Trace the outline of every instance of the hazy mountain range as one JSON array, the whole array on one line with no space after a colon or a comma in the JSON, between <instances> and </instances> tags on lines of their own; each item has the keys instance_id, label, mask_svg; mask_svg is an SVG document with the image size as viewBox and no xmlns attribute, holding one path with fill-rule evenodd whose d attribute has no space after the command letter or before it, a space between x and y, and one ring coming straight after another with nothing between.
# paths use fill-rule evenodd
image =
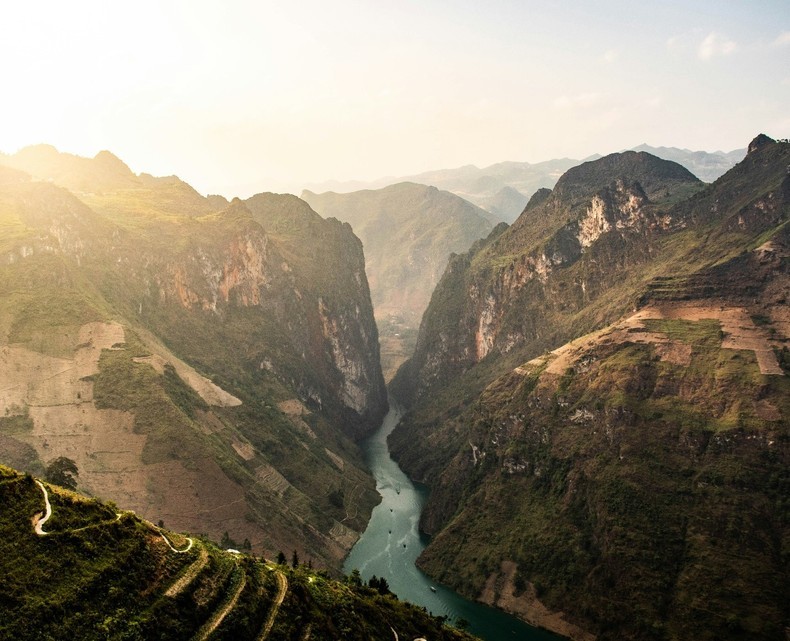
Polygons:
<instances>
[{"instance_id":1,"label":"hazy mountain range","mask_svg":"<svg viewBox=\"0 0 790 641\"><path fill-rule=\"evenodd\" d=\"M516 219L534 192L541 188L552 188L562 174L573 166L600 157L596 155L582 160L562 158L537 163L515 162L501 162L484 168L468 165L452 169L435 170L402 177L388 177L369 182L351 181L344 182L330 181L306 186L308 190L318 193L329 191L343 193L367 189L376 189L400 182L413 182L433 186L456 194L497 216L501 220L510 223ZM703 181L711 182L723 174L745 155L745 148L728 152L708 152L668 147L653 147L643 144L632 150L647 152L661 158L674 161L682 165Z\"/></svg>"}]
</instances>

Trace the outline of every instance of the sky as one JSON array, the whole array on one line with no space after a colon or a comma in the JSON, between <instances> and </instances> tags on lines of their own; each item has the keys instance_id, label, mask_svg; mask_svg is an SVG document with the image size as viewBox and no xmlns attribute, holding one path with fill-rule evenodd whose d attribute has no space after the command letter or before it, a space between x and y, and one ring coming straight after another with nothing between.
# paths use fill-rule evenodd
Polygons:
<instances>
[{"instance_id":1,"label":"sky","mask_svg":"<svg viewBox=\"0 0 790 641\"><path fill-rule=\"evenodd\" d=\"M48 143L62 151L88 156L110 149L136 172L178 176L202 192L244 197L263 191L300 191L304 185L332 180L368 180L473 164L481 167L506 160L534 162L617 151L644 143L709 151L742 148L760 131L776 138L790 137L790 2L786 0L667 0L647 2L612 0L331 0L272 1L268 0L137 0L133 3L102 0L5 2L0 24L0 151L10 154L29 144Z\"/></svg>"}]
</instances>

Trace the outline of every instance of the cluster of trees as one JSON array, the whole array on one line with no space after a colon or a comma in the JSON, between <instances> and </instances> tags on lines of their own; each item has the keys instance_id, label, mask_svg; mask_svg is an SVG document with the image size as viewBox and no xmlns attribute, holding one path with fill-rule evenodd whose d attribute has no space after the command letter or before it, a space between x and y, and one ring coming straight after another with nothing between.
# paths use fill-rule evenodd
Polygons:
<instances>
[{"instance_id":1,"label":"cluster of trees","mask_svg":"<svg viewBox=\"0 0 790 641\"><path fill-rule=\"evenodd\" d=\"M392 594L387 580L383 577L372 576L366 585L360 574L359 570L354 569L346 579L346 582L356 587L360 588L365 586L383 595Z\"/></svg>"},{"instance_id":2,"label":"cluster of trees","mask_svg":"<svg viewBox=\"0 0 790 641\"><path fill-rule=\"evenodd\" d=\"M299 555L295 549L292 554L291 565L295 570L300 564ZM287 559L285 554L281 551L278 552L276 563L280 565L287 565ZM307 568L312 570L312 561L310 558L307 563Z\"/></svg>"},{"instance_id":3,"label":"cluster of trees","mask_svg":"<svg viewBox=\"0 0 790 641\"><path fill-rule=\"evenodd\" d=\"M225 549L234 549L248 551L252 549L251 543L248 538L245 538L243 542L240 544L230 537L228 531L225 531L222 537L220 542L220 546Z\"/></svg>"},{"instance_id":4,"label":"cluster of trees","mask_svg":"<svg viewBox=\"0 0 790 641\"><path fill-rule=\"evenodd\" d=\"M76 464L72 459L61 456L51 461L46 467L44 477L47 482L72 490L76 490L77 484L78 469Z\"/></svg>"}]
</instances>

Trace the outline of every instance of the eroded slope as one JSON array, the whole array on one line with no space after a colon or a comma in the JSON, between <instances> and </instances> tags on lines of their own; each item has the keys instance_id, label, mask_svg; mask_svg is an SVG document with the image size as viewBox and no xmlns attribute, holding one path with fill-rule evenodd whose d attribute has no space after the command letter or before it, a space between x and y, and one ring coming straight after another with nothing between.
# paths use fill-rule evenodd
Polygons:
<instances>
[{"instance_id":1,"label":"eroded slope","mask_svg":"<svg viewBox=\"0 0 790 641\"><path fill-rule=\"evenodd\" d=\"M178 528L249 541L255 550L297 549L304 556L338 568L377 497L352 439L374 426L387 405L378 360L378 346L359 242L346 225L321 219L304 203L294 198L310 226L291 225L289 203L275 200L267 206L285 222L270 232L240 200L209 214L220 202L202 198L174 180L137 176L107 155L91 160L63 157L44 149L45 163L39 158L37 176L49 168L51 181L80 186L91 207L67 189L0 167L0 443L3 459L37 473L59 455L76 461L81 488L124 503L148 517ZM279 407L289 401L305 408L298 419ZM322 236L326 241L320 253L315 245ZM268 479L280 478L274 489Z\"/></svg>"}]
</instances>

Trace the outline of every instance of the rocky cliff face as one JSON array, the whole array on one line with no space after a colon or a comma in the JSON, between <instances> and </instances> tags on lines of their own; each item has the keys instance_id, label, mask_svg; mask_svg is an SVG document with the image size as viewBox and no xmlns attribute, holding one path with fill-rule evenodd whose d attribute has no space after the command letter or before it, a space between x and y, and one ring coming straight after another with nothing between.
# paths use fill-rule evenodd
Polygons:
<instances>
[{"instance_id":1,"label":"rocky cliff face","mask_svg":"<svg viewBox=\"0 0 790 641\"><path fill-rule=\"evenodd\" d=\"M779 595L788 572L783 543L789 528L782 495L788 458L787 347L788 238L790 145L769 140L753 145L745 160L705 190L672 167L639 155L605 158L567 173L553 193L530 204L517 222L452 260L424 317L415 357L398 373L395 388L412 408L390 439L394 454L409 473L433 488L421 526L434 537L420 562L426 571L466 593L581 639L593 634L602 639L730 638L780 639L789 614ZM735 581L732 593L721 587Z\"/></svg>"},{"instance_id":2,"label":"rocky cliff face","mask_svg":"<svg viewBox=\"0 0 790 641\"><path fill-rule=\"evenodd\" d=\"M431 294L446 266L450 253L465 251L478 239L489 232L493 224L490 214L455 195L435 188L413 183L401 183L384 189L363 191L346 194L304 192L303 197L322 215L335 217L350 224L364 244L366 265L376 317L382 333L386 372L391 377L397 367L412 350L419 320L428 304Z\"/></svg>"},{"instance_id":3,"label":"rocky cliff face","mask_svg":"<svg viewBox=\"0 0 790 641\"><path fill-rule=\"evenodd\" d=\"M260 344L246 344L243 359L254 369L264 369L298 392L302 403L329 416L351 437L357 438L376 425L386 411L386 392L380 371L377 334L365 274L361 244L347 225L322 219L294 196L258 195L246 203L236 201L226 210L216 215L216 221L196 223L193 236L176 251L163 252L157 246L130 259L129 270L140 277L136 290L137 314L147 323L161 327L161 337L186 351L192 338L183 332L184 321L206 326L208 345L214 345L229 334L244 344L250 341L237 331L258 313L265 324L274 326L284 342L279 343L280 360L268 353L270 340L262 340ZM277 213L296 204L308 221L305 225ZM217 362L211 369L220 373L224 368Z\"/></svg>"},{"instance_id":4,"label":"rocky cliff face","mask_svg":"<svg viewBox=\"0 0 790 641\"><path fill-rule=\"evenodd\" d=\"M554 334L563 328L546 321L556 315L566 318L586 307L618 281L609 279L615 272L625 273L650 256L659 234L674 225L665 203L672 193L690 193L702 187L700 182L681 166L641 153L629 152L614 155L571 169L558 182L554 191L533 201L509 230L497 229L486 242L473 248L466 256L456 258L438 286L430 309L426 312L414 356L394 381L393 390L408 404L446 379L459 375L494 351L506 354L518 346L535 342L541 349L560 338ZM674 220L676 227L686 224L681 220Z\"/></svg>"},{"instance_id":5,"label":"rocky cliff face","mask_svg":"<svg viewBox=\"0 0 790 641\"><path fill-rule=\"evenodd\" d=\"M176 179L136 176L107 155L91 160L59 156L45 148L44 161L24 157L28 170L35 163L37 174L86 189L79 197L60 185L40 182L3 167L0 183L0 342L5 350L0 360L0 379L12 381L0 397L0 458L41 473L46 462L61 455L77 460L82 488L121 501L153 520L161 518L173 527L249 540L255 548L270 553L295 547L306 557L337 567L363 525L376 496L353 441L375 427L386 411L387 402L361 244L347 224L322 219L297 197L262 194L242 203L205 199ZM114 327L99 340L90 327Z\"/></svg>"}]
</instances>

